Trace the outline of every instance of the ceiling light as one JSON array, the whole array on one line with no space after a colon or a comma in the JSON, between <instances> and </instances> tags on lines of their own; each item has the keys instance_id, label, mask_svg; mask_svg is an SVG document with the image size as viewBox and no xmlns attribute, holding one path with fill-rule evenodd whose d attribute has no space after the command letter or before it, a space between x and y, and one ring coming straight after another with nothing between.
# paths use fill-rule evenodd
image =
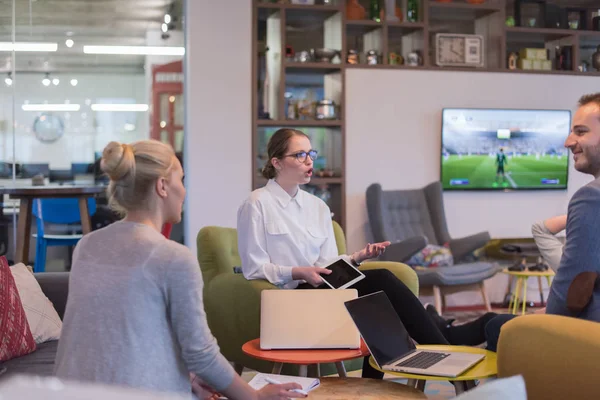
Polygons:
<instances>
[{"instance_id":1,"label":"ceiling light","mask_svg":"<svg viewBox=\"0 0 600 400\"><path fill-rule=\"evenodd\" d=\"M166 120L165 122L164 120L160 122L160 126L161 128L165 128L166 126Z\"/></svg>"},{"instance_id":2,"label":"ceiling light","mask_svg":"<svg viewBox=\"0 0 600 400\"><path fill-rule=\"evenodd\" d=\"M80 104L23 104L21 107L23 111L55 111L59 112L61 111L65 112L70 111L80 111Z\"/></svg>"},{"instance_id":3,"label":"ceiling light","mask_svg":"<svg viewBox=\"0 0 600 400\"><path fill-rule=\"evenodd\" d=\"M86 45L82 47L85 54L101 54L124 55L154 55L177 56L183 56L185 53L185 47L151 46L104 46Z\"/></svg>"},{"instance_id":4,"label":"ceiling light","mask_svg":"<svg viewBox=\"0 0 600 400\"><path fill-rule=\"evenodd\" d=\"M169 95L169 101L170 103L174 103L175 101L175 96L171 95L170 97Z\"/></svg>"},{"instance_id":5,"label":"ceiling light","mask_svg":"<svg viewBox=\"0 0 600 400\"><path fill-rule=\"evenodd\" d=\"M164 17L164 23L169 24L171 22L171 18L170 14L165 14Z\"/></svg>"},{"instance_id":6,"label":"ceiling light","mask_svg":"<svg viewBox=\"0 0 600 400\"><path fill-rule=\"evenodd\" d=\"M57 51L58 45L57 43L41 43L19 42L14 43L10 42L0 42L0 51L11 51L36 52L53 52Z\"/></svg>"},{"instance_id":7,"label":"ceiling light","mask_svg":"<svg viewBox=\"0 0 600 400\"><path fill-rule=\"evenodd\" d=\"M161 26L161 29L163 33L166 33L168 30L168 25L165 23L164 22Z\"/></svg>"},{"instance_id":8,"label":"ceiling light","mask_svg":"<svg viewBox=\"0 0 600 400\"><path fill-rule=\"evenodd\" d=\"M121 111L140 112L144 112L148 110L148 104L92 104L90 108L94 111Z\"/></svg>"},{"instance_id":9,"label":"ceiling light","mask_svg":"<svg viewBox=\"0 0 600 400\"><path fill-rule=\"evenodd\" d=\"M65 42L65 45L69 48L73 47L74 43L75 42L71 39L67 39Z\"/></svg>"},{"instance_id":10,"label":"ceiling light","mask_svg":"<svg viewBox=\"0 0 600 400\"><path fill-rule=\"evenodd\" d=\"M52 81L53 85L57 86L60 82L61 81L57 78L53 78Z\"/></svg>"},{"instance_id":11,"label":"ceiling light","mask_svg":"<svg viewBox=\"0 0 600 400\"><path fill-rule=\"evenodd\" d=\"M51 84L51 80L47 77L45 77L42 81L43 85L45 86L49 86Z\"/></svg>"},{"instance_id":12,"label":"ceiling light","mask_svg":"<svg viewBox=\"0 0 600 400\"><path fill-rule=\"evenodd\" d=\"M7 86L12 86L13 81L12 79L12 75L9 71L7 79L6 77L4 81L6 85Z\"/></svg>"},{"instance_id":13,"label":"ceiling light","mask_svg":"<svg viewBox=\"0 0 600 400\"><path fill-rule=\"evenodd\" d=\"M76 79L72 79L71 78L70 83L72 86L76 86L78 84L78 80Z\"/></svg>"},{"instance_id":14,"label":"ceiling light","mask_svg":"<svg viewBox=\"0 0 600 400\"><path fill-rule=\"evenodd\" d=\"M130 123L125 123L124 128L125 130L130 132L135 130L135 125Z\"/></svg>"}]
</instances>

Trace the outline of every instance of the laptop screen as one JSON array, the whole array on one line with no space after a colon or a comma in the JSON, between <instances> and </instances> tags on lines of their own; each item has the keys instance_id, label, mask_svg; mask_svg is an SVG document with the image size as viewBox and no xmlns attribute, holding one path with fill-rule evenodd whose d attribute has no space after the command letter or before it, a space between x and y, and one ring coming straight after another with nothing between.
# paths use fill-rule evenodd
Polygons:
<instances>
[{"instance_id":1,"label":"laptop screen","mask_svg":"<svg viewBox=\"0 0 600 400\"><path fill-rule=\"evenodd\" d=\"M388 364L416 348L407 331L393 307L390 301L384 292L380 291L378 292L345 302L345 306L374 358L380 366Z\"/></svg>"}]
</instances>

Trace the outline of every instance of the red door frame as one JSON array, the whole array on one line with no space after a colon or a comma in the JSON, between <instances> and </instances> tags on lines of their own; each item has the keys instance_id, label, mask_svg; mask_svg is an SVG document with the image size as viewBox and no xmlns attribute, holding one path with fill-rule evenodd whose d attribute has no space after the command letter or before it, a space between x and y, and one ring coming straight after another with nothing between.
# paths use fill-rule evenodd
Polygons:
<instances>
[{"instance_id":1,"label":"red door frame","mask_svg":"<svg viewBox=\"0 0 600 400\"><path fill-rule=\"evenodd\" d=\"M183 129L183 125L175 125L175 108L174 103L169 102L168 117L165 128L161 128L160 124L161 120L160 111L160 98L162 94L174 95L183 94L183 68L182 61L177 61L160 65L152 66L152 101L151 132L151 138L161 140L161 131L168 131L168 141L175 148L175 132Z\"/></svg>"},{"instance_id":2,"label":"red door frame","mask_svg":"<svg viewBox=\"0 0 600 400\"><path fill-rule=\"evenodd\" d=\"M161 120L160 111L160 97L164 94L172 95L183 94L183 68L182 61L177 61L161 65L156 65L152 67L152 104L151 129L151 138L161 141L161 132L165 130L168 132L168 141L175 149L175 132L183 129L183 125L175 125L175 107L173 102L169 102L168 117L167 124L163 129L160 125ZM172 230L172 224L165 224L160 232L167 238L169 238ZM159 80L159 73L161 78Z\"/></svg>"}]
</instances>

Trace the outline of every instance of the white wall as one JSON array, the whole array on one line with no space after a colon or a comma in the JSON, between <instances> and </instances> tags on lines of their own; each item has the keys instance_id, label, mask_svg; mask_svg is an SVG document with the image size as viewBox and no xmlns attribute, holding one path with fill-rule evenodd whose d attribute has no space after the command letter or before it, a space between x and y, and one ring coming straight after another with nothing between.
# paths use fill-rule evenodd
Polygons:
<instances>
[{"instance_id":1,"label":"white wall","mask_svg":"<svg viewBox=\"0 0 600 400\"><path fill-rule=\"evenodd\" d=\"M143 73L127 75L99 74L52 74L50 78L58 78L60 82L57 86L52 84L47 87L42 84L43 74L18 73L13 87L5 87L3 76L0 82L0 161L13 160L12 108L14 100L15 112L16 161L20 163L49 163L52 169L69 169L71 162L93 162L94 152L102 149L110 140L133 141L148 137L148 113L108 112L97 113L91 110L89 104L99 102L108 102L147 103L144 77ZM46 103L63 103L80 104L81 108L76 112L54 112L53 114L61 118L64 124L64 135L54 143L43 143L36 138L33 129L34 120L42 113L22 110L21 106L27 102L33 104ZM71 86L69 82L73 77L78 80L77 86ZM131 131L125 130L125 124L134 125L135 129Z\"/></svg>"},{"instance_id":2,"label":"white wall","mask_svg":"<svg viewBox=\"0 0 600 400\"><path fill-rule=\"evenodd\" d=\"M358 249L371 240L365 201L365 192L370 183L379 182L384 190L418 188L439 179L441 116L441 110L445 107L551 108L574 109L580 96L593 90L595 78L587 77L494 73L476 73L398 70L353 70L346 71L346 109L347 233L349 249ZM487 230L494 238L511 237L531 237L530 226L535 221L566 212L568 202L573 193L592 178L575 171L570 160L568 191L480 192L444 193L445 210L450 233L454 238ZM502 298L504 287L493 292L493 302Z\"/></svg>"},{"instance_id":3,"label":"white wall","mask_svg":"<svg viewBox=\"0 0 600 400\"><path fill-rule=\"evenodd\" d=\"M251 17L251 2L236 0L187 0L185 13L186 23L185 91L186 111L184 158L185 162L187 195L185 236L187 245L195 252L197 232L204 226L215 225L235 227L237 208L251 191Z\"/></svg>"}]
</instances>

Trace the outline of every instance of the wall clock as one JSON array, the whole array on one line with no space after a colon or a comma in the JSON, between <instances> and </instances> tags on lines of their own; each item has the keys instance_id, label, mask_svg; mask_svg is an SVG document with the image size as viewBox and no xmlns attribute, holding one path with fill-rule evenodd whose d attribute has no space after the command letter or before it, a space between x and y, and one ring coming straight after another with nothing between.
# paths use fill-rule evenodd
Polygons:
<instances>
[{"instance_id":1,"label":"wall clock","mask_svg":"<svg viewBox=\"0 0 600 400\"><path fill-rule=\"evenodd\" d=\"M435 45L436 65L441 66L480 67L484 67L484 41L482 35L437 33L435 40Z\"/></svg>"},{"instance_id":2,"label":"wall clock","mask_svg":"<svg viewBox=\"0 0 600 400\"><path fill-rule=\"evenodd\" d=\"M43 113L36 118L33 125L33 130L35 134L37 139L45 143L52 143L56 141L61 138L64 133L64 124L60 117L50 113Z\"/></svg>"}]
</instances>

